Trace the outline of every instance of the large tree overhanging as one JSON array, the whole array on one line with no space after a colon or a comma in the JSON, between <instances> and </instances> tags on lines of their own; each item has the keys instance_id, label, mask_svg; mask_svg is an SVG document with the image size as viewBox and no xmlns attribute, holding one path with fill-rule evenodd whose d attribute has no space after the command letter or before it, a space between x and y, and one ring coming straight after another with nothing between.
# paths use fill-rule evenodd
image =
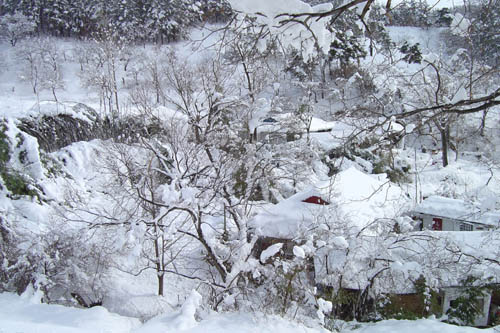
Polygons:
<instances>
[{"instance_id":1,"label":"large tree overhanging","mask_svg":"<svg viewBox=\"0 0 500 333\"><path fill-rule=\"evenodd\" d=\"M455 103L438 104L433 106L420 108L394 115L396 118L400 119L427 112L435 112L428 118L433 118L438 115L447 113L464 114L468 114L482 111L494 106L500 105L500 100L496 98L500 97L500 87L492 93L488 95L477 98L461 100Z\"/></svg>"},{"instance_id":2,"label":"large tree overhanging","mask_svg":"<svg viewBox=\"0 0 500 333\"><path fill-rule=\"evenodd\" d=\"M296 19L299 18L303 18L307 20L314 18L317 20L319 20L323 18L332 17L333 20L335 20L346 11L358 5L365 3L362 11L359 17L363 20L368 12L374 0L355 0L339 6L331 9L331 10L315 13L300 13L292 14L284 13L277 16L278 17L283 18L283 22L285 22L290 18ZM390 10L391 0L387 0L386 7L387 12Z\"/></svg>"}]
</instances>

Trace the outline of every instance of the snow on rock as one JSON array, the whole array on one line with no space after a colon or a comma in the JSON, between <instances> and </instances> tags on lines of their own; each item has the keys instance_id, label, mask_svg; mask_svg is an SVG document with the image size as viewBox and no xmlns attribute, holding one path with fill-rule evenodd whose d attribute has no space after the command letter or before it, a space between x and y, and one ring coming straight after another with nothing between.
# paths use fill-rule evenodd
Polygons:
<instances>
[{"instance_id":1,"label":"snow on rock","mask_svg":"<svg viewBox=\"0 0 500 333\"><path fill-rule=\"evenodd\" d=\"M304 249L299 246L294 246L293 248L293 252L294 256L298 257L299 258L305 258L306 256Z\"/></svg>"},{"instance_id":2,"label":"snow on rock","mask_svg":"<svg viewBox=\"0 0 500 333\"><path fill-rule=\"evenodd\" d=\"M89 107L81 103L71 102L66 102L62 103L53 101L41 101L33 106L27 111L27 115L33 118L40 118L43 116L50 116L67 115L73 117L73 118L82 120L86 122L90 122L95 121L97 116L96 111Z\"/></svg>"},{"instance_id":3,"label":"snow on rock","mask_svg":"<svg viewBox=\"0 0 500 333\"><path fill-rule=\"evenodd\" d=\"M271 257L277 254L281 249L283 245L283 243L277 243L270 246L263 251L262 252L260 256L260 261L264 263L265 262Z\"/></svg>"},{"instance_id":4,"label":"snow on rock","mask_svg":"<svg viewBox=\"0 0 500 333\"><path fill-rule=\"evenodd\" d=\"M83 187L91 175L98 170L99 166L96 162L99 156L105 149L102 141L96 140L89 142L76 142L54 153L53 156L64 163L64 167L65 171L78 181Z\"/></svg>"}]
</instances>

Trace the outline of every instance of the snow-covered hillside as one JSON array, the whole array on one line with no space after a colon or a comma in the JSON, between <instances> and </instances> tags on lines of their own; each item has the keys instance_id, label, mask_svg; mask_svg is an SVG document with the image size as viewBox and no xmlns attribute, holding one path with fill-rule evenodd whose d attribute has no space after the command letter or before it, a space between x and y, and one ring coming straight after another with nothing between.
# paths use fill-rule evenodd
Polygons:
<instances>
[{"instance_id":1,"label":"snow-covered hillside","mask_svg":"<svg viewBox=\"0 0 500 333\"><path fill-rule=\"evenodd\" d=\"M102 28L95 19L104 13L89 6L88 29L99 29L96 35L81 27L55 26L67 19L46 8L38 17L30 16L23 1L16 13L0 10L0 45L0 333L13 332L329 332L476 332L472 325L491 326L484 332L494 332L500 303L500 141L498 72L492 42L497 13L489 7L461 8L461 12L435 11L448 6L450 0L428 9L427 22L420 27L390 25L393 18L400 24L407 14L403 5L395 7L392 18L381 8L351 3L325 15L335 4L310 5L299 0L290 1L229 1L235 12L225 3L186 0L170 4L175 8L168 14L124 1L110 4L110 27ZM477 8L491 10L491 20L485 22ZM167 14L178 21L158 27ZM462 207L453 210L445 206L446 201ZM179 13L186 13L186 22L179 22ZM138 19L150 16L150 24Z\"/></svg>"}]
</instances>

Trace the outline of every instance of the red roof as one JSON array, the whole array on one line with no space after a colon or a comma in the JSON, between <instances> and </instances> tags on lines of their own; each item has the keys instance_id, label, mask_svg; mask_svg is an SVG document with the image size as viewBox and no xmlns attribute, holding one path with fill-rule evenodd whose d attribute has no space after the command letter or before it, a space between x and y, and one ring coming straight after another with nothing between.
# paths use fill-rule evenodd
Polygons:
<instances>
[{"instance_id":1,"label":"red roof","mask_svg":"<svg viewBox=\"0 0 500 333\"><path fill-rule=\"evenodd\" d=\"M322 199L321 197L317 196L311 196L302 201L304 202L313 204L324 205L329 205L330 203Z\"/></svg>"}]
</instances>

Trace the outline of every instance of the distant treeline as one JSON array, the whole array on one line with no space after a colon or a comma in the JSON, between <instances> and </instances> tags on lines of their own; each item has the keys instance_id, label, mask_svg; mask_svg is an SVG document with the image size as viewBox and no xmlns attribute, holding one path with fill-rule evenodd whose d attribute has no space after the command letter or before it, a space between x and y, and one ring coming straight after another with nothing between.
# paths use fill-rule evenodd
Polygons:
<instances>
[{"instance_id":1,"label":"distant treeline","mask_svg":"<svg viewBox=\"0 0 500 333\"><path fill-rule=\"evenodd\" d=\"M163 43L174 41L183 37L187 30L186 28L200 22L219 22L227 20L231 14L231 8L225 0L5 0L0 3L0 15L21 13L36 25L36 32L65 37L87 37L104 30L112 32L122 37L126 37L136 41L145 41Z\"/></svg>"}]
</instances>

